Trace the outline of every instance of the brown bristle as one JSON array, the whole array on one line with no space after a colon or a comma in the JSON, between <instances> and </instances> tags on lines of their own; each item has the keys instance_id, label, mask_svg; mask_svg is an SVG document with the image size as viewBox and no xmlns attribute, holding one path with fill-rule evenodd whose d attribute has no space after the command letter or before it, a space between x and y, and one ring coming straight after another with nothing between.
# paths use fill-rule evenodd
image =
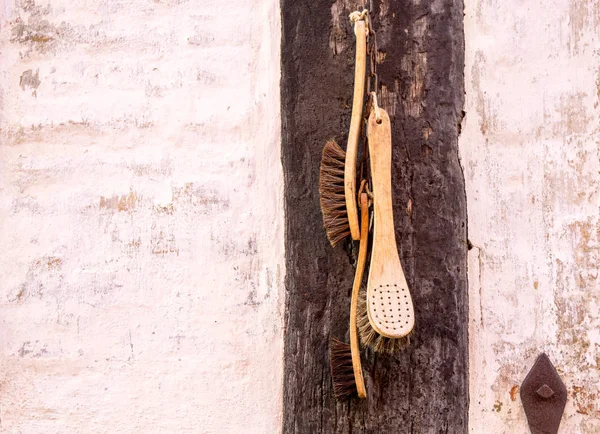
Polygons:
<instances>
[{"instance_id":1,"label":"brown bristle","mask_svg":"<svg viewBox=\"0 0 600 434\"><path fill-rule=\"evenodd\" d=\"M323 149L320 170L319 188L320 198L320 202L325 230L328 238L332 246L334 246L350 234L350 230L346 208L344 188L344 175L345 153L334 140L329 140L325 145Z\"/></svg>"},{"instance_id":2,"label":"brown bristle","mask_svg":"<svg viewBox=\"0 0 600 434\"><path fill-rule=\"evenodd\" d=\"M334 391L336 399L341 401L346 400L357 391L352 361L351 346L333 337L330 340L330 365Z\"/></svg>"},{"instance_id":3,"label":"brown bristle","mask_svg":"<svg viewBox=\"0 0 600 434\"><path fill-rule=\"evenodd\" d=\"M411 334L397 339L385 337L378 333L371 325L369 321L367 309L367 293L366 288L362 287L359 293L357 312L357 326L362 343L376 352L383 353L394 353L410 345L410 340Z\"/></svg>"}]
</instances>

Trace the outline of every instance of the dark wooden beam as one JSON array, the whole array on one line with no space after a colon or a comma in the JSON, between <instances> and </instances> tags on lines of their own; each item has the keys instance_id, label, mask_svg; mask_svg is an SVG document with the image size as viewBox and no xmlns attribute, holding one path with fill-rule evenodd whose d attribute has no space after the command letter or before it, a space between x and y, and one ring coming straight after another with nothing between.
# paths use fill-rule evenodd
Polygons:
<instances>
[{"instance_id":1,"label":"dark wooden beam","mask_svg":"<svg viewBox=\"0 0 600 434\"><path fill-rule=\"evenodd\" d=\"M393 128L393 173L395 218L401 258L414 299L417 318L412 347L392 357L367 353L363 359L369 399L335 403L328 363L328 341L330 336L348 339L349 296L353 274L348 248L330 248L323 230L318 195L318 178L321 149L326 140L333 137L345 146L352 100L354 37L347 15L361 2L310 0L282 0L282 112L286 213L286 307L284 421L284 433L467 433L468 390L466 194L458 153L458 142L464 97L463 70L463 0L374 1L372 13L382 61L379 68L381 102L391 116Z\"/></svg>"}]
</instances>

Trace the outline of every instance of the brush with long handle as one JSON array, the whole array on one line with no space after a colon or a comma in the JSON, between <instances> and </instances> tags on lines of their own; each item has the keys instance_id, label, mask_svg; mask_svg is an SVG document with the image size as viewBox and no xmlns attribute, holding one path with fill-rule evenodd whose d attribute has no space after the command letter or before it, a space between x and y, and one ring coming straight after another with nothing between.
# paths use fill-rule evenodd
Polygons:
<instances>
[{"instance_id":1,"label":"brush with long handle","mask_svg":"<svg viewBox=\"0 0 600 434\"><path fill-rule=\"evenodd\" d=\"M394 225L391 188L391 162L392 152L391 129L389 117L385 110L378 108L375 101L375 109L371 113L368 120L368 139L372 184L374 223L374 231L366 295L366 306L363 302L359 308L360 335L363 343L380 352L390 352L408 345L415 322L413 302L398 254Z\"/></svg>"},{"instance_id":2,"label":"brush with long handle","mask_svg":"<svg viewBox=\"0 0 600 434\"><path fill-rule=\"evenodd\" d=\"M356 37L355 77L352 112L346 150L345 152L333 139L328 141L323 150L320 171L319 189L320 195L320 203L326 232L332 246L334 246L349 235L355 240L360 240L360 232L356 199L356 163L363 109L366 67L366 50L367 28L365 20L366 11L351 14L351 19L354 23L354 30Z\"/></svg>"},{"instance_id":3,"label":"brush with long handle","mask_svg":"<svg viewBox=\"0 0 600 434\"><path fill-rule=\"evenodd\" d=\"M362 192L361 188L360 198L361 220L361 233L357 265L352 289L349 326L350 332L350 345L332 337L330 344L330 364L335 396L339 400L348 399L355 391L360 398L366 398L366 390L362 373L359 342L357 327L357 315L359 292L362 283L367 254L369 226L368 195Z\"/></svg>"}]
</instances>

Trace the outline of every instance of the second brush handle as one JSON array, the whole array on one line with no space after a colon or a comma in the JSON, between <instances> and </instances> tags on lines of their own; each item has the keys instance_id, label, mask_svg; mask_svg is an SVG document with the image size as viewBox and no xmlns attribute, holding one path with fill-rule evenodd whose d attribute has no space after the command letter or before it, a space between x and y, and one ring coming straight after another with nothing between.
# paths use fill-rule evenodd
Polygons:
<instances>
[{"instance_id":1,"label":"second brush handle","mask_svg":"<svg viewBox=\"0 0 600 434\"><path fill-rule=\"evenodd\" d=\"M369 220L368 201L368 197L366 193L360 193L361 223L361 233L358 258L353 285L351 299L350 322L350 343L353 369L358 396L361 398L366 398L366 390L362 373L357 325L357 317L358 303L360 288L362 283L368 247Z\"/></svg>"}]
</instances>

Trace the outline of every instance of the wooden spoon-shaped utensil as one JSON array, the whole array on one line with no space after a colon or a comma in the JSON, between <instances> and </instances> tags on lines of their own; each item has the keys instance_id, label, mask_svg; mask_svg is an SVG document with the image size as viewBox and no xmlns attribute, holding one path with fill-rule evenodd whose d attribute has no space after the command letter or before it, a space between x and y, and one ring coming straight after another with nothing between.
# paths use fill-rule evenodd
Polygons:
<instances>
[{"instance_id":1,"label":"wooden spoon-shaped utensil","mask_svg":"<svg viewBox=\"0 0 600 434\"><path fill-rule=\"evenodd\" d=\"M402 338L410 334L414 326L415 318L412 299L400 261L397 248L394 225L391 188L391 166L392 148L390 118L384 109L378 109L379 121L374 110L370 114L368 122L368 138L372 183L374 215L374 232L367 291L368 318L376 332L388 338Z\"/></svg>"}]
</instances>

